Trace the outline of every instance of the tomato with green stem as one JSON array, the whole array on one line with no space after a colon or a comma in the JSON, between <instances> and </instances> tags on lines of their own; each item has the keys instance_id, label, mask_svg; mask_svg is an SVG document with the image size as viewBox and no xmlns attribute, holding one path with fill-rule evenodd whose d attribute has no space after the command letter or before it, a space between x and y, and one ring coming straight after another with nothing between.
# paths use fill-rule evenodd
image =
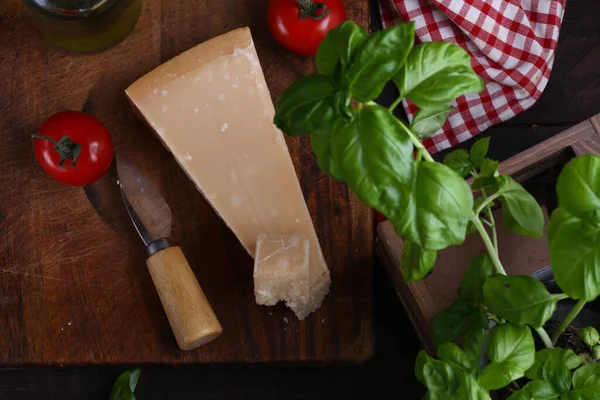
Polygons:
<instances>
[{"instance_id":1,"label":"tomato with green stem","mask_svg":"<svg viewBox=\"0 0 600 400\"><path fill-rule=\"evenodd\" d=\"M320 43L328 32L346 20L346 12L342 0L321 0L317 3L310 0L270 0L267 18L268 26L272 36L284 47L303 56L315 56Z\"/></svg>"},{"instance_id":2,"label":"tomato with green stem","mask_svg":"<svg viewBox=\"0 0 600 400\"><path fill-rule=\"evenodd\" d=\"M101 122L92 116L83 112L69 110L59 112L51 116L43 123L38 132L32 135L34 139L34 150L37 161L48 176L61 183L73 186L83 186L91 184L101 178L111 165L113 157L113 146L110 134Z\"/></svg>"}]
</instances>

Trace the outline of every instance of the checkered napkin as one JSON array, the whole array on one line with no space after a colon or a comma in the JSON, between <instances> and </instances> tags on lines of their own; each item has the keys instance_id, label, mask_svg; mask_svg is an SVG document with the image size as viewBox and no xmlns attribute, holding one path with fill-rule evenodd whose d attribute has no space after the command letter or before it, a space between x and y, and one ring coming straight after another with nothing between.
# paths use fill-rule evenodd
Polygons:
<instances>
[{"instance_id":1,"label":"checkered napkin","mask_svg":"<svg viewBox=\"0 0 600 400\"><path fill-rule=\"evenodd\" d=\"M469 139L493 125L511 118L532 106L540 96L547 83L552 67L566 0L379 0L381 14L384 28L402 22L415 21L417 42L436 41L452 41L471 53L473 70L485 80L485 91L460 97L455 102L456 107L441 130L424 142L429 152L434 153ZM406 99L403 104L410 121L418 108Z\"/></svg>"}]
</instances>

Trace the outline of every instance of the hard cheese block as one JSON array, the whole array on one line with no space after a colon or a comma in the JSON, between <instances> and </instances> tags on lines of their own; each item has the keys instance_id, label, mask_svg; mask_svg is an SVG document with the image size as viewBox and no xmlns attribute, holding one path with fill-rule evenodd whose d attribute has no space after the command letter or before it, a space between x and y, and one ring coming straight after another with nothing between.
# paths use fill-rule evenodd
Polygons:
<instances>
[{"instance_id":1,"label":"hard cheese block","mask_svg":"<svg viewBox=\"0 0 600 400\"><path fill-rule=\"evenodd\" d=\"M274 108L248 27L241 28L207 41L183 53L158 67L131 85L126 92L135 109L154 130L188 175L232 230L252 256L259 234L300 234L308 237L311 249L309 271L310 295L306 302L293 308L297 315L305 315L317 308L329 289L330 277L283 135L273 124Z\"/></svg>"},{"instance_id":2,"label":"hard cheese block","mask_svg":"<svg viewBox=\"0 0 600 400\"><path fill-rule=\"evenodd\" d=\"M309 264L310 246L308 238L297 235L260 235L257 240L255 256L254 278L256 303L264 305L274 305L280 301L285 301L288 306L293 309L298 307L295 303L305 303L309 295Z\"/></svg>"}]
</instances>

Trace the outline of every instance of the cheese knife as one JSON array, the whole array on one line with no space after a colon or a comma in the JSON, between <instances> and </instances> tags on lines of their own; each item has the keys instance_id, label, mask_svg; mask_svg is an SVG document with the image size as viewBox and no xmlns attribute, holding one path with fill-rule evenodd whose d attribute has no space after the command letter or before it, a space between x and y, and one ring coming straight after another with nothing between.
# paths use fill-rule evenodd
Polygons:
<instances>
[{"instance_id":1,"label":"cheese knife","mask_svg":"<svg viewBox=\"0 0 600 400\"><path fill-rule=\"evenodd\" d=\"M172 218L171 209L163 197L146 176L126 157L117 153L116 159L120 191L128 213L147 250L148 258L146 263L175 337L181 350L190 350L210 342L221 334L222 328L212 308L188 263L180 247L172 245L169 238L171 232Z\"/></svg>"}]
</instances>

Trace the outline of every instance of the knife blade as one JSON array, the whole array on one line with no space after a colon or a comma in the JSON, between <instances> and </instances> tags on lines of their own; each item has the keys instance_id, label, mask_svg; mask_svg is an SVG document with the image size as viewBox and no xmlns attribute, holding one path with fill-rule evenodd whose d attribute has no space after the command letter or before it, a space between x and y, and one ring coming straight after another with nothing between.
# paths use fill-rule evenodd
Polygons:
<instances>
[{"instance_id":1,"label":"knife blade","mask_svg":"<svg viewBox=\"0 0 600 400\"><path fill-rule=\"evenodd\" d=\"M146 263L179 347L183 350L190 350L212 341L221 334L222 328L213 310L180 247L172 245L169 238L172 224L172 212L165 199L140 169L122 154L117 153L116 157L120 191L126 208L134 226L146 247L148 258Z\"/></svg>"}]
</instances>

